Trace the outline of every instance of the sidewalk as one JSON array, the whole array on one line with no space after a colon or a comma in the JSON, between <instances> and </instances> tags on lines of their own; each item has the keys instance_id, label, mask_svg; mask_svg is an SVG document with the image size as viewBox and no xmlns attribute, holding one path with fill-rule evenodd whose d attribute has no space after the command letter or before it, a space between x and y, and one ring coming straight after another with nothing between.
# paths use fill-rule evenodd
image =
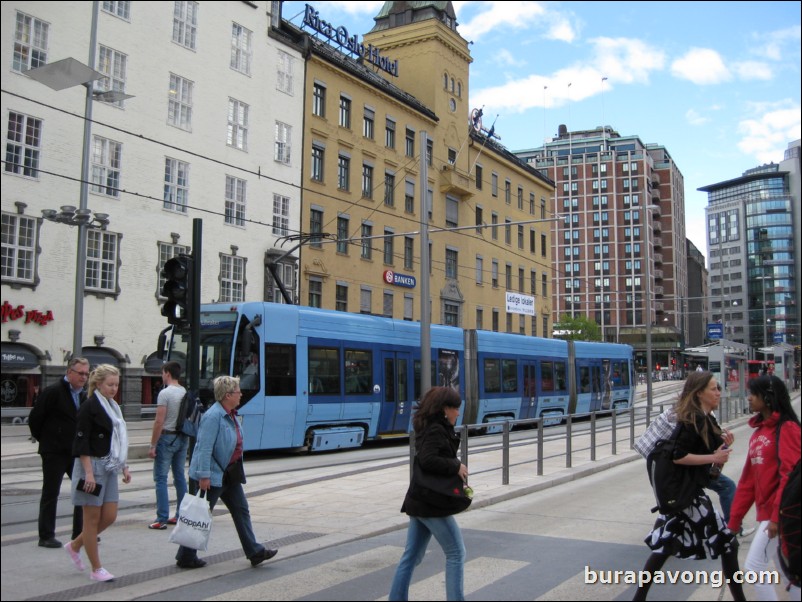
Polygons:
<instances>
[{"instance_id":1,"label":"sidewalk","mask_svg":"<svg viewBox=\"0 0 802 602\"><path fill-rule=\"evenodd\" d=\"M254 570L244 558L235 531L222 503L217 507L209 551L200 555L210 563L205 568L191 571L176 569L174 559L176 547L167 541L170 531L149 531L145 525L153 520L154 504L150 460L132 461L133 483L128 490L122 484L119 520L103 536L101 555L105 567L118 577L114 582L103 584L89 582L87 574L74 571L65 552L37 547L36 529L12 534L10 526L3 528L2 600L16 600L33 598L45 600L80 599L133 599L244 570L265 571L264 578L270 579L270 562ZM398 511L409 481L407 464L386 468L363 467L332 480L326 480L335 470L330 467L304 472L305 483L293 488L298 476L294 472L248 477L246 488L255 532L272 547L279 547L279 560L407 527L408 518ZM565 440L546 443L544 475L537 478L533 445L511 448L510 486L501 485L501 451L470 456L471 485L476 493L472 508L481 508L578 479L641 457L629 448L629 425L618 427L618 455L610 456L610 431L597 433L597 461L591 463L585 436L573 436L573 468L565 469ZM34 446L11 427L2 426L2 464L4 497L8 488L27 495L28 503L38 504L40 465ZM131 444L134 451L149 441L151 423L131 423ZM743 418L731 425L741 443L749 436ZM64 543L69 539L67 520L62 517L57 535ZM68 500L63 496L60 515L65 515ZM620 482L609 486L625 488ZM639 425L636 436L644 429Z\"/></svg>"}]
</instances>

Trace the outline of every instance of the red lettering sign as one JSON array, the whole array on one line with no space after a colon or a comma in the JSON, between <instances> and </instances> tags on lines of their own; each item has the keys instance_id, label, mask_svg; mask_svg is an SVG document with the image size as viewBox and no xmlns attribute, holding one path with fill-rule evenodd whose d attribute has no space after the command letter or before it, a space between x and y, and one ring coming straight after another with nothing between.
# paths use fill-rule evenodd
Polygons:
<instances>
[{"instance_id":1,"label":"red lettering sign","mask_svg":"<svg viewBox=\"0 0 802 602\"><path fill-rule=\"evenodd\" d=\"M55 319L52 310L43 311L37 310L25 310L25 305L12 306L8 301L4 301L0 309L0 315L2 318L2 323L25 318L24 324L35 323L44 326Z\"/></svg>"}]
</instances>

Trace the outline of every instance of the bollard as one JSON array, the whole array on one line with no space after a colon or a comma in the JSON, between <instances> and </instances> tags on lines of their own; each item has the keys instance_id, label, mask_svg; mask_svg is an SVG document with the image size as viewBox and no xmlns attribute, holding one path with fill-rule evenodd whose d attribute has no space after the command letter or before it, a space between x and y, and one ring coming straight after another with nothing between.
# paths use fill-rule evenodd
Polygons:
<instances>
[{"instance_id":1,"label":"bollard","mask_svg":"<svg viewBox=\"0 0 802 602\"><path fill-rule=\"evenodd\" d=\"M612 418L611 423L611 428L612 446L611 451L612 455L617 455L617 425L616 427L617 419L617 413L613 410L611 417Z\"/></svg>"},{"instance_id":2,"label":"bollard","mask_svg":"<svg viewBox=\"0 0 802 602\"><path fill-rule=\"evenodd\" d=\"M538 434L537 437L537 476L543 476L544 465L543 458L544 449L543 440L543 421L542 416L537 422L537 430Z\"/></svg>"},{"instance_id":3,"label":"bollard","mask_svg":"<svg viewBox=\"0 0 802 602\"><path fill-rule=\"evenodd\" d=\"M630 449L634 449L635 435L635 409L632 405L629 409L630 421Z\"/></svg>"},{"instance_id":4,"label":"bollard","mask_svg":"<svg viewBox=\"0 0 802 602\"><path fill-rule=\"evenodd\" d=\"M572 464L571 462L572 458L572 415L568 414L566 422L566 468L571 468Z\"/></svg>"},{"instance_id":5,"label":"bollard","mask_svg":"<svg viewBox=\"0 0 802 602\"><path fill-rule=\"evenodd\" d=\"M595 410L591 413L590 426L590 435L591 461L596 461L596 419L597 415Z\"/></svg>"}]
</instances>

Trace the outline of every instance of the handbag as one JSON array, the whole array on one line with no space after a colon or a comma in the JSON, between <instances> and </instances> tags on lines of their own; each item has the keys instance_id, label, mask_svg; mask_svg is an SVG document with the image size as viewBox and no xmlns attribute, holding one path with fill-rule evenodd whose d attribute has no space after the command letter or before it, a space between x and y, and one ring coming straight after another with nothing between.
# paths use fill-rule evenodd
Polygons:
<instances>
[{"instance_id":1,"label":"handbag","mask_svg":"<svg viewBox=\"0 0 802 602\"><path fill-rule=\"evenodd\" d=\"M184 495L179 511L179 515L177 523L170 535L168 541L189 548L201 551L207 550L212 524L212 514L208 500L204 497L205 491L199 490L196 495Z\"/></svg>"},{"instance_id":2,"label":"handbag","mask_svg":"<svg viewBox=\"0 0 802 602\"><path fill-rule=\"evenodd\" d=\"M450 510L454 514L464 511L472 504L472 490L467 488L471 495L467 495L465 483L458 474L446 476L432 473L425 470L416 456L414 460L412 480L412 491L417 494L418 499L432 506L445 510Z\"/></svg>"}]
</instances>

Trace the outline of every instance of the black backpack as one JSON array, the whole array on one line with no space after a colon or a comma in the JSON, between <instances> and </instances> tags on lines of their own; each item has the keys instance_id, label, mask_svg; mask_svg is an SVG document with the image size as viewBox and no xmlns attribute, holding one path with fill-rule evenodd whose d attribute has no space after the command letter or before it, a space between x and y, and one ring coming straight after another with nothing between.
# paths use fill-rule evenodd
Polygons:
<instances>
[{"instance_id":1,"label":"black backpack","mask_svg":"<svg viewBox=\"0 0 802 602\"><path fill-rule=\"evenodd\" d=\"M667 515L682 511L692 504L699 491L699 487L695 479L694 471L689 467L674 464L674 452L676 441L682 427L679 423L673 431L669 439L661 439L657 441L654 447L647 457L647 471L657 505L652 508L652 512L658 511L662 514Z\"/></svg>"},{"instance_id":2,"label":"black backpack","mask_svg":"<svg viewBox=\"0 0 802 602\"><path fill-rule=\"evenodd\" d=\"M778 529L779 543L779 556L780 564L784 574L793 585L799 587L801 582L802 562L800 555L800 498L802 486L800 479L800 462L799 460L789 474L787 482L782 492L781 496Z\"/></svg>"},{"instance_id":3,"label":"black backpack","mask_svg":"<svg viewBox=\"0 0 802 602\"><path fill-rule=\"evenodd\" d=\"M195 393L187 390L180 404L175 429L178 434L182 434L191 437L197 437L199 427L201 418L206 409L203 404Z\"/></svg>"}]
</instances>

